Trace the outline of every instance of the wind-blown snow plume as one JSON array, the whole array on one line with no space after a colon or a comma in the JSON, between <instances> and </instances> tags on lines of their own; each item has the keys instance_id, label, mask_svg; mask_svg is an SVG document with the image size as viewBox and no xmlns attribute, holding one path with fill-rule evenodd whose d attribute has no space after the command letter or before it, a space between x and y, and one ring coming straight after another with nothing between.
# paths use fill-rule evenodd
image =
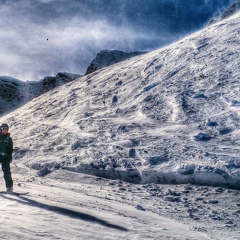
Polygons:
<instances>
[{"instance_id":1,"label":"wind-blown snow plume","mask_svg":"<svg viewBox=\"0 0 240 240\"><path fill-rule=\"evenodd\" d=\"M210 20L208 25L210 25L219 21L227 18L240 11L240 0L236 0L221 14L220 15L220 16L213 18Z\"/></svg>"}]
</instances>

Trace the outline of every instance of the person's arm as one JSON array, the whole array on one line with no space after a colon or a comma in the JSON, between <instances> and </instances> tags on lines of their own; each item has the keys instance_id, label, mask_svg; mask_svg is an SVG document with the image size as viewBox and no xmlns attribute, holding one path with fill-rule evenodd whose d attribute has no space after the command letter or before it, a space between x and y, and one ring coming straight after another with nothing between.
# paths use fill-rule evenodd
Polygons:
<instances>
[{"instance_id":1,"label":"person's arm","mask_svg":"<svg viewBox=\"0 0 240 240\"><path fill-rule=\"evenodd\" d=\"M11 137L9 137L9 150L8 148L9 154L9 158L10 164L12 162L12 158L13 148L13 142Z\"/></svg>"},{"instance_id":2,"label":"person's arm","mask_svg":"<svg viewBox=\"0 0 240 240\"><path fill-rule=\"evenodd\" d=\"M11 137L9 137L8 144L8 149L7 150L9 155L12 155L13 149L13 142Z\"/></svg>"}]
</instances>

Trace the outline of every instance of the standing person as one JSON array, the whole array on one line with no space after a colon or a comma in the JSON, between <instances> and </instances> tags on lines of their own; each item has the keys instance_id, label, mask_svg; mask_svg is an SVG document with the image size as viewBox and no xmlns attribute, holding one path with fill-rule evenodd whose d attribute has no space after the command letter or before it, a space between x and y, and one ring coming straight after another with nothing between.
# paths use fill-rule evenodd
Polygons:
<instances>
[{"instance_id":1,"label":"standing person","mask_svg":"<svg viewBox=\"0 0 240 240\"><path fill-rule=\"evenodd\" d=\"M12 161L13 144L12 139L10 136L9 130L9 126L7 124L3 124L1 125L0 126L0 162L2 165L2 171L3 171L6 188L6 192L8 193L12 193L13 191L13 181L11 175L10 164Z\"/></svg>"}]
</instances>

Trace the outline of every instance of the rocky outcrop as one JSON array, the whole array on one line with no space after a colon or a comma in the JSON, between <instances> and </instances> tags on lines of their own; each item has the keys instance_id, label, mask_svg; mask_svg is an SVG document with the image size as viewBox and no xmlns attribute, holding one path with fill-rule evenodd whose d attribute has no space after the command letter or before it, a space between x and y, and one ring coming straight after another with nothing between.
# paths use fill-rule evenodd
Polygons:
<instances>
[{"instance_id":1,"label":"rocky outcrop","mask_svg":"<svg viewBox=\"0 0 240 240\"><path fill-rule=\"evenodd\" d=\"M64 72L60 72L54 77L49 76L39 81L32 81L24 82L10 77L4 76L0 76L0 116L17 108L21 106L36 97L40 96L40 95L57 87L81 77L81 75L68 73Z\"/></svg>"},{"instance_id":2,"label":"rocky outcrop","mask_svg":"<svg viewBox=\"0 0 240 240\"><path fill-rule=\"evenodd\" d=\"M64 72L59 72L55 77L51 76L47 76L42 80L40 81L42 86L41 85L42 91L42 92L46 92L53 89L54 88L62 85L72 81L80 77L81 77L81 75L68 73Z\"/></svg>"},{"instance_id":3,"label":"rocky outcrop","mask_svg":"<svg viewBox=\"0 0 240 240\"><path fill-rule=\"evenodd\" d=\"M235 0L223 13L220 17L216 17L211 19L208 24L208 26L222 20L227 18L231 16L240 10L240 0Z\"/></svg>"},{"instance_id":4,"label":"rocky outcrop","mask_svg":"<svg viewBox=\"0 0 240 240\"><path fill-rule=\"evenodd\" d=\"M240 0L235 0L226 11L222 14L221 19L223 19L227 18L231 16L240 10Z\"/></svg>"},{"instance_id":5,"label":"rocky outcrop","mask_svg":"<svg viewBox=\"0 0 240 240\"><path fill-rule=\"evenodd\" d=\"M4 76L3 76L1 77L0 78L0 115L1 115L14 107L18 105L19 102L22 102L23 98L21 89L24 83L16 79Z\"/></svg>"},{"instance_id":6,"label":"rocky outcrop","mask_svg":"<svg viewBox=\"0 0 240 240\"><path fill-rule=\"evenodd\" d=\"M130 52L128 53L123 51L113 50L101 50L97 55L95 59L91 62L85 74L86 75L91 73L102 68L109 66L114 64L125 60L132 57L146 53L147 52L139 51Z\"/></svg>"}]
</instances>

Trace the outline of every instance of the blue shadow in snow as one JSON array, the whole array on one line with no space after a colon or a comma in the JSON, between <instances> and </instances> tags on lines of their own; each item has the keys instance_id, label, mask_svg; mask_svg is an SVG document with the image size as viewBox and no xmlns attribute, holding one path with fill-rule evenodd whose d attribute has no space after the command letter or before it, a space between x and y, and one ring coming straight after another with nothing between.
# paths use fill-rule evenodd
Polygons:
<instances>
[{"instance_id":1,"label":"blue shadow in snow","mask_svg":"<svg viewBox=\"0 0 240 240\"><path fill-rule=\"evenodd\" d=\"M53 206L42 203L39 202L20 195L14 195L12 196L16 196L19 198L11 198L10 196L12 195L6 196L8 195L2 195L2 197L7 199L9 200L13 200L22 204L26 205L40 208L66 216L77 219L84 220L82 221L94 222L101 225L105 227L112 228L121 231L127 231L129 230L125 228L108 222L104 220L98 218L88 214L69 209L61 207Z\"/></svg>"}]
</instances>

